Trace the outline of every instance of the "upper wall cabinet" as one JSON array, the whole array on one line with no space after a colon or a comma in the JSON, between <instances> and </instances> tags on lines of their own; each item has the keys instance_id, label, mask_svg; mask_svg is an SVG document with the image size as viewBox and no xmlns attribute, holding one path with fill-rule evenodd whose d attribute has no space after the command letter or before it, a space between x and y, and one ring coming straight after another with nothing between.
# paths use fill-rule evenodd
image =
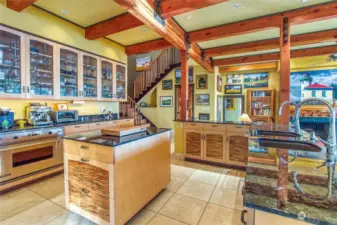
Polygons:
<instances>
[{"instance_id":1,"label":"upper wall cabinet","mask_svg":"<svg viewBox=\"0 0 337 225\"><path fill-rule=\"evenodd\" d=\"M83 64L82 70L83 84L83 88L81 96L86 99L95 100L98 98L98 58L94 56L86 54L83 54L82 59Z\"/></svg>"},{"instance_id":2,"label":"upper wall cabinet","mask_svg":"<svg viewBox=\"0 0 337 225\"><path fill-rule=\"evenodd\" d=\"M99 61L101 62L101 99L105 99L112 100L114 97L114 89L115 91L114 85L115 83L113 73L113 63L109 61L101 59L103 60Z\"/></svg>"},{"instance_id":3,"label":"upper wall cabinet","mask_svg":"<svg viewBox=\"0 0 337 225\"><path fill-rule=\"evenodd\" d=\"M126 100L126 91L127 77L126 68L124 65L120 64L116 64L116 95L117 99L122 100Z\"/></svg>"},{"instance_id":4,"label":"upper wall cabinet","mask_svg":"<svg viewBox=\"0 0 337 225\"><path fill-rule=\"evenodd\" d=\"M56 58L55 44L51 42L38 38L32 36L28 36L26 43L27 43L27 48L26 75L27 98L48 99L55 99L56 87L56 73L57 75L56 66L57 63Z\"/></svg>"},{"instance_id":5,"label":"upper wall cabinet","mask_svg":"<svg viewBox=\"0 0 337 225\"><path fill-rule=\"evenodd\" d=\"M80 74L80 59L79 52L73 49L61 46L60 45L59 50L60 57L59 58L60 62L59 63L59 86L60 88L58 92L61 99L67 99L71 100L80 98L80 89L81 85Z\"/></svg>"},{"instance_id":6,"label":"upper wall cabinet","mask_svg":"<svg viewBox=\"0 0 337 225\"><path fill-rule=\"evenodd\" d=\"M0 26L0 96L7 98L25 98L25 88L24 66L25 62L24 57L24 51L23 51L25 43L24 40L24 36L22 33Z\"/></svg>"}]
</instances>

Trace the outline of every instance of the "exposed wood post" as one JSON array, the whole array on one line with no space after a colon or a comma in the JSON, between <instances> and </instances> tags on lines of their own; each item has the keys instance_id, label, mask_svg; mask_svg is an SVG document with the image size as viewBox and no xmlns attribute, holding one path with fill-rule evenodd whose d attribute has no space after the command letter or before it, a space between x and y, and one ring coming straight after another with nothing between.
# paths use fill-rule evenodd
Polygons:
<instances>
[{"instance_id":1,"label":"exposed wood post","mask_svg":"<svg viewBox=\"0 0 337 225\"><path fill-rule=\"evenodd\" d=\"M181 50L181 89L180 112L180 119L184 120L188 119L188 75L188 52L189 51Z\"/></svg>"},{"instance_id":2,"label":"exposed wood post","mask_svg":"<svg viewBox=\"0 0 337 225\"><path fill-rule=\"evenodd\" d=\"M280 35L280 95L279 100L280 104L285 101L289 101L290 97L290 60L291 56L290 45L290 25L288 17L285 17L282 22L281 24ZM286 109L283 109L282 115L279 122L281 124L287 125L288 124L290 119L290 115L289 108L284 108Z\"/></svg>"}]
</instances>

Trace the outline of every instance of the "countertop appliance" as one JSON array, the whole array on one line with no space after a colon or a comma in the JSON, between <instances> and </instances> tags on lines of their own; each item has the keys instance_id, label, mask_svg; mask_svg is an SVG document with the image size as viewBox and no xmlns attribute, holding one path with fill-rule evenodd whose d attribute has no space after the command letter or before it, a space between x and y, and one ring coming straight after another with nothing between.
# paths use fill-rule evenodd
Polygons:
<instances>
[{"instance_id":1,"label":"countertop appliance","mask_svg":"<svg viewBox=\"0 0 337 225\"><path fill-rule=\"evenodd\" d=\"M42 105L37 106L33 105L34 106L28 106L26 109L26 117L28 121L29 124L32 125L36 126L53 124L53 121L51 120L52 108L47 106L40 106Z\"/></svg>"},{"instance_id":2,"label":"countertop appliance","mask_svg":"<svg viewBox=\"0 0 337 225\"><path fill-rule=\"evenodd\" d=\"M2 115L1 113L0 118L0 128L4 128L2 126L3 121L7 120L9 123L8 127L12 127L14 124L14 112L10 112L6 115Z\"/></svg>"},{"instance_id":3,"label":"countertop appliance","mask_svg":"<svg viewBox=\"0 0 337 225\"><path fill-rule=\"evenodd\" d=\"M38 173L38 172L47 170L63 164L63 149L62 138L64 135L63 127L58 127L56 128L50 128L36 129L25 131L19 131L0 134L0 185L34 174Z\"/></svg>"},{"instance_id":4,"label":"countertop appliance","mask_svg":"<svg viewBox=\"0 0 337 225\"><path fill-rule=\"evenodd\" d=\"M78 115L78 111L76 110L62 110L60 111L53 111L51 115L52 120L56 123L74 122L77 122L79 119Z\"/></svg>"}]
</instances>

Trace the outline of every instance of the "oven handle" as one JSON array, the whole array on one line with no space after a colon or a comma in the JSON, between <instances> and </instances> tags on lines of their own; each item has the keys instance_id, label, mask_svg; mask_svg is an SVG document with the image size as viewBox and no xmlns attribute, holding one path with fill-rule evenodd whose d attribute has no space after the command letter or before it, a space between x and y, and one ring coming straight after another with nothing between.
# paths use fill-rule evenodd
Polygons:
<instances>
[{"instance_id":1,"label":"oven handle","mask_svg":"<svg viewBox=\"0 0 337 225\"><path fill-rule=\"evenodd\" d=\"M56 142L62 141L62 139L54 139L52 140L47 141L33 142L29 142L21 144L13 144L6 146L8 148L0 148L0 152L4 151L13 150L25 147L28 147L36 145L51 143Z\"/></svg>"}]
</instances>

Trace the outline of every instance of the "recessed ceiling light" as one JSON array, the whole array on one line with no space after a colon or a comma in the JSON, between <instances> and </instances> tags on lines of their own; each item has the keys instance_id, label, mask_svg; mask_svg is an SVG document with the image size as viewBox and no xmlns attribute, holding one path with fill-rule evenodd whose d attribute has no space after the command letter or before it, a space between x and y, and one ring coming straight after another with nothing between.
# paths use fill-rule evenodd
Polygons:
<instances>
[{"instance_id":1,"label":"recessed ceiling light","mask_svg":"<svg viewBox=\"0 0 337 225\"><path fill-rule=\"evenodd\" d=\"M239 8L240 7L240 3L235 3L234 6L235 8Z\"/></svg>"},{"instance_id":2,"label":"recessed ceiling light","mask_svg":"<svg viewBox=\"0 0 337 225\"><path fill-rule=\"evenodd\" d=\"M303 4L304 3L308 1L309 0L301 0Z\"/></svg>"},{"instance_id":3,"label":"recessed ceiling light","mask_svg":"<svg viewBox=\"0 0 337 225\"><path fill-rule=\"evenodd\" d=\"M188 21L190 19L192 19L192 16L187 16Z\"/></svg>"},{"instance_id":4,"label":"recessed ceiling light","mask_svg":"<svg viewBox=\"0 0 337 225\"><path fill-rule=\"evenodd\" d=\"M62 8L61 13L66 14L68 14L68 11L64 9L63 10Z\"/></svg>"},{"instance_id":5,"label":"recessed ceiling light","mask_svg":"<svg viewBox=\"0 0 337 225\"><path fill-rule=\"evenodd\" d=\"M146 32L148 30L145 28L140 29L144 32Z\"/></svg>"}]
</instances>

